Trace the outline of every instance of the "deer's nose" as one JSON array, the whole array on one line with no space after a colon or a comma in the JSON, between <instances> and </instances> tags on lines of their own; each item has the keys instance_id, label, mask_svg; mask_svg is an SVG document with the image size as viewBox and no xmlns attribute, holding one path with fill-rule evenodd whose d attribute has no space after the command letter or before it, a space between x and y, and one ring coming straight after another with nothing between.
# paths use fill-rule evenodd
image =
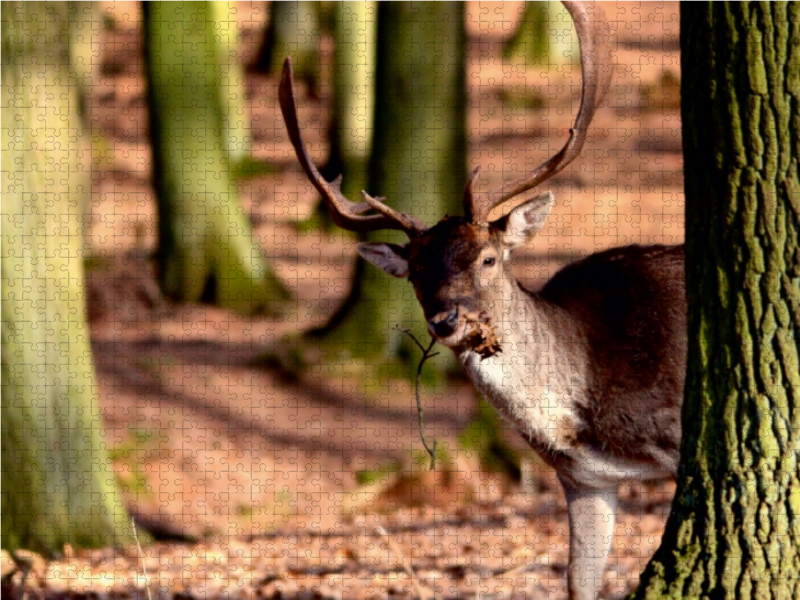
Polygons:
<instances>
[{"instance_id":1,"label":"deer's nose","mask_svg":"<svg viewBox=\"0 0 800 600\"><path fill-rule=\"evenodd\" d=\"M442 338L449 336L456 330L458 323L458 310L457 308L447 313L440 313L434 317L428 320L428 325L431 332L436 336Z\"/></svg>"}]
</instances>

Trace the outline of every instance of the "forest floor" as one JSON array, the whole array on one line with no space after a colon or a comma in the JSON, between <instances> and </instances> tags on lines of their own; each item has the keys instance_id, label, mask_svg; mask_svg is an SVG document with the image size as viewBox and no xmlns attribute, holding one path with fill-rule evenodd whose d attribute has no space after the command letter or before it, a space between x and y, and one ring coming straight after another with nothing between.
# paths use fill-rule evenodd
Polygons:
<instances>
[{"instance_id":1,"label":"forest floor","mask_svg":"<svg viewBox=\"0 0 800 600\"><path fill-rule=\"evenodd\" d=\"M312 214L317 200L293 158L277 106L275 78L248 74L254 155L275 165L275 170L242 183L242 203L279 277L299 300L293 319L246 318L209 306L174 304L160 296L149 256L155 246L156 221L136 2L100 3L115 15L116 29L105 34L86 112L87 125L103 131L111 147L93 166L92 206L87 215L88 296L92 344L108 445L126 505L142 527L172 538L142 548L68 551L63 559L49 564L35 558L24 591L3 554L3 575L29 598L109 597L210 598L566 598L567 525L564 498L550 469L524 453L525 441L512 429L503 431L509 444L525 455L525 485L481 469L477 453L458 440L472 418L478 397L467 381L456 377L423 388L428 426L446 450L433 473L423 464L412 385L402 380L379 380L371 364L321 360L293 377L261 358L284 340L327 321L348 291L355 260L353 239L297 226ZM678 2L607 3L607 13L619 31L618 73L581 156L551 183L557 202L549 223L532 247L515 258L516 275L534 290L564 264L598 250L631 243L681 243L683 239L683 184L679 104ZM519 2L468 3L469 167L481 164L492 188L503 174L540 162L563 144L579 98L579 71L571 66L523 69L502 62L500 46L514 29ZM620 598L630 591L660 540L675 485L669 481L649 485L633 482L624 486L602 598ZM300 91L301 122L318 121L306 132L318 163L327 155L330 82L316 99ZM236 4L256 13L241 20L246 32L241 60L251 62L264 31L264 2Z\"/></svg>"}]
</instances>

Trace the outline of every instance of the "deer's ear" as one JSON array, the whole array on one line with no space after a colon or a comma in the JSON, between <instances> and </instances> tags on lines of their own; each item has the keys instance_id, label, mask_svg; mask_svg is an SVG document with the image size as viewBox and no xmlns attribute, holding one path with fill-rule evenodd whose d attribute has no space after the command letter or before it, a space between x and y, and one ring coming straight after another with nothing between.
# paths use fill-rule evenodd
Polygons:
<instances>
[{"instance_id":1,"label":"deer's ear","mask_svg":"<svg viewBox=\"0 0 800 600\"><path fill-rule=\"evenodd\" d=\"M406 248L395 244L387 243L359 243L356 247L357 251L363 258L388 274L400 278L404 278L408 276L409 271Z\"/></svg>"},{"instance_id":2,"label":"deer's ear","mask_svg":"<svg viewBox=\"0 0 800 600\"><path fill-rule=\"evenodd\" d=\"M504 245L511 249L524 245L541 231L554 203L554 195L550 192L546 192L535 197L517 207L504 217L494 222L493 225L501 230Z\"/></svg>"}]
</instances>

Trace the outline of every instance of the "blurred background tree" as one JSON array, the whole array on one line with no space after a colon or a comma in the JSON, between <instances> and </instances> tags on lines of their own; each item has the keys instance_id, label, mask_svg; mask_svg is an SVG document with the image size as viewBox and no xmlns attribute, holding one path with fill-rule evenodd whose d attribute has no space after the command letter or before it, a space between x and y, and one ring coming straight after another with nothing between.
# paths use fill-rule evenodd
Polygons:
<instances>
[{"instance_id":1,"label":"blurred background tree","mask_svg":"<svg viewBox=\"0 0 800 600\"><path fill-rule=\"evenodd\" d=\"M236 170L237 166L249 159L251 148L251 131L250 114L247 106L244 81L244 70L239 60L239 49L241 34L236 14L235 2L215 1L207 3L208 18L214 25L210 32L213 37L214 50L218 57L219 71L218 88L220 95L220 104L223 135L226 141L225 150L232 169Z\"/></svg>"},{"instance_id":2,"label":"blurred background tree","mask_svg":"<svg viewBox=\"0 0 800 600\"><path fill-rule=\"evenodd\" d=\"M98 547L131 542L129 519L120 499L106 449L103 422L97 404L96 385L86 317L84 286L82 217L88 203L90 184L88 168L89 142L79 121L79 86L70 66L70 34L81 47L74 55L81 55L97 31L92 27L89 2L2 2L2 147L3 159L2 182L2 547L8 550L29 549L51 558L59 555L66 543L76 547Z\"/></svg>"},{"instance_id":3,"label":"blurred background tree","mask_svg":"<svg viewBox=\"0 0 800 600\"><path fill-rule=\"evenodd\" d=\"M569 32L574 28L568 12L561 2L550 2L538 0L531 0L523 4L521 17L514 34L503 44L503 56L506 61L516 64L522 69L535 65L551 64L558 65L565 61L572 59L573 44Z\"/></svg>"},{"instance_id":4,"label":"blurred background tree","mask_svg":"<svg viewBox=\"0 0 800 600\"><path fill-rule=\"evenodd\" d=\"M327 171L333 175L343 174L343 193L349 198L360 198L360 191L368 188L368 162L371 154L375 117L376 53L377 43L377 18L378 2L337 2L333 18L335 45L333 73L334 81L332 144L331 157Z\"/></svg>"},{"instance_id":5,"label":"blurred background tree","mask_svg":"<svg viewBox=\"0 0 800 600\"><path fill-rule=\"evenodd\" d=\"M282 64L286 56L292 56L296 78L308 85L312 96L318 96L321 73L320 40L322 3L308 0L289 0L281 2L270 2L269 23L264 42L254 68L263 73L269 73L279 76Z\"/></svg>"},{"instance_id":6,"label":"blurred background tree","mask_svg":"<svg viewBox=\"0 0 800 600\"><path fill-rule=\"evenodd\" d=\"M242 105L244 95L243 72L233 60L230 41L232 25L219 23L233 16L222 14L228 3L185 2L179 3L149 2L143 4L145 39L145 59L148 82L153 159L153 177L159 212L159 241L157 257L161 290L173 300L210 302L246 314L263 312L274 314L289 295L272 271L253 236L251 225L239 202L239 192L232 178L231 149L241 152L248 139Z\"/></svg>"}]
</instances>

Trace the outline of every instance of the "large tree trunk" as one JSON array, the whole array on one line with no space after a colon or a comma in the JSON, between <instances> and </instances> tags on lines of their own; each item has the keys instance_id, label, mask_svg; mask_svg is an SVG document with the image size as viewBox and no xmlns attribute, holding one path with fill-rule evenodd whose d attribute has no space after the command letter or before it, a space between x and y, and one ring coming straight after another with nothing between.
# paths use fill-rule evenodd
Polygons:
<instances>
[{"instance_id":1,"label":"large tree trunk","mask_svg":"<svg viewBox=\"0 0 800 600\"><path fill-rule=\"evenodd\" d=\"M159 211L159 279L165 295L180 301L208 301L247 314L255 312L278 312L280 301L288 298L288 293L267 264L239 202L237 188L231 178L231 163L227 151L231 147L239 154L248 137L240 131L244 124L239 104L244 92L244 85L229 63L231 57L229 36L217 33L221 4L199 2L146 2L143 6L145 37L145 58L148 81L153 149L153 175Z\"/></svg>"},{"instance_id":2,"label":"large tree trunk","mask_svg":"<svg viewBox=\"0 0 800 600\"><path fill-rule=\"evenodd\" d=\"M87 208L90 180L87 172L89 145L78 118L78 87L69 67L69 19L92 19L87 3L73 4L83 12L69 14L67 2L2 2L2 135L3 143L2 200L2 547L11 550L28 548L49 557L57 556L67 542L76 547L104 546L130 541L130 524L119 497L104 442L102 417L96 403L94 372L87 328L84 291L82 217Z\"/></svg>"},{"instance_id":3,"label":"large tree trunk","mask_svg":"<svg viewBox=\"0 0 800 600\"><path fill-rule=\"evenodd\" d=\"M689 308L689 351L681 458L676 495L662 545L644 573L636 598L800 598L800 197L798 162L800 153L800 3L681 3L682 99L687 208L687 289Z\"/></svg>"},{"instance_id":4,"label":"large tree trunk","mask_svg":"<svg viewBox=\"0 0 800 600\"><path fill-rule=\"evenodd\" d=\"M466 178L466 138L465 119L466 103L464 55L465 42L463 4L452 2L379 2L374 133L368 192L374 196L385 196L388 204L397 210L418 215L431 225L447 213L460 214L461 199ZM362 263L351 300L344 313L344 319L331 328L329 339L345 341L347 352L373 360L402 357L403 337L391 329L396 325L415 327L417 335L427 330L410 285ZM395 232L379 231L370 238L405 243L407 239Z\"/></svg>"}]
</instances>

